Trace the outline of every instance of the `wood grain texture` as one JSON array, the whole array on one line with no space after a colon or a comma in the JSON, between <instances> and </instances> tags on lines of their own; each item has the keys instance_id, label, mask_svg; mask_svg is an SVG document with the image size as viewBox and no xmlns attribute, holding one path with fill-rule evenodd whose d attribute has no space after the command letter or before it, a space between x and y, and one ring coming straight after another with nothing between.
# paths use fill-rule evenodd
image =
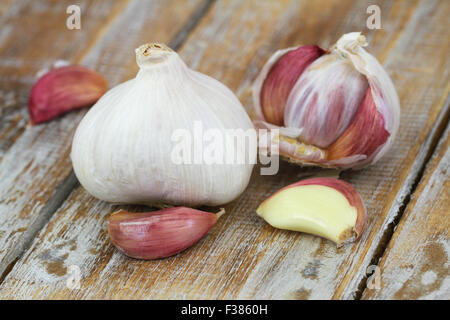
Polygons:
<instances>
[{"instance_id":1,"label":"wood grain texture","mask_svg":"<svg viewBox=\"0 0 450 320\"><path fill-rule=\"evenodd\" d=\"M54 188L60 184L70 171L70 163L67 158L67 152L58 154L55 145L67 147L70 143L70 137L60 134L70 122L63 123L59 121L48 124L28 128L27 101L30 88L36 80L35 76L38 71L50 67L56 61L62 59L76 63L80 61L84 47L88 47L102 34L102 27L112 19L126 2L122 1L100 1L96 2L82 1L78 3L82 11L82 30L67 30L66 25L66 8L72 2L66 1L14 1L7 7L0 18L0 183L0 215L2 222L0 229L0 262L36 217L40 210L55 192Z\"/></svg>"},{"instance_id":2,"label":"wood grain texture","mask_svg":"<svg viewBox=\"0 0 450 320\"><path fill-rule=\"evenodd\" d=\"M415 192L413 198L399 224L379 265L381 277L380 288L366 288L361 298L368 299L437 299L450 300L450 198L450 127L448 127L431 161L427 166L425 173L418 188Z\"/></svg>"},{"instance_id":3,"label":"wood grain texture","mask_svg":"<svg viewBox=\"0 0 450 320\"><path fill-rule=\"evenodd\" d=\"M2 15L3 17L4 12L7 11L7 10L13 2L15 0L5 0L0 3L0 19Z\"/></svg>"},{"instance_id":4,"label":"wood grain texture","mask_svg":"<svg viewBox=\"0 0 450 320\"><path fill-rule=\"evenodd\" d=\"M151 29L152 38L168 42L184 25L192 13L202 1L198 0L185 1L182 6L178 1L144 1L101 1L82 3L82 30L69 32L65 27L67 2L27 2L19 1L10 7L1 18L10 33L0 48L0 69L5 78L0 78L0 87L6 95L16 97L13 103L0 103L4 111L0 122L0 217L3 222L0 227L0 270L15 260L14 255L4 259L14 246L22 241L21 236L39 217L44 207L57 193L57 188L71 172L71 164L69 155L73 132L86 110L71 113L49 123L26 128L27 117L26 104L29 90L34 80L34 75L40 68L50 66L56 59L64 59L85 65L99 71L114 85L135 73L134 48L139 45L148 41ZM26 14L27 20L23 23L23 16L17 12ZM7 12L12 9L16 14ZM22 41L14 41L17 37Z\"/></svg>"},{"instance_id":5,"label":"wood grain texture","mask_svg":"<svg viewBox=\"0 0 450 320\"><path fill-rule=\"evenodd\" d=\"M436 138L448 106L444 102L449 93L448 62L448 16L450 7L445 1L384 1L380 4L384 20L382 30L367 32L364 28L368 1L322 1L217 1L181 49L180 54L190 66L221 80L237 93L247 109L251 108L249 87L267 58L278 49L302 43L317 43L327 48L343 33L363 29L368 36L370 44L369 49L385 66L397 87L403 111L399 133L392 151L376 165L360 171L341 173L342 177L360 191L369 212L368 226L360 241L338 250L331 242L309 235L273 229L253 213L259 203L279 188L306 176L336 173L317 169L306 169L283 163L277 176L260 176L256 167L249 187L239 199L226 206L227 214L223 216L207 237L188 250L171 258L154 261L139 261L124 257L109 242L105 223L107 214L119 208L92 198L81 187L74 191L0 286L0 298L93 299L126 298L144 299L157 298L181 299L250 298L298 299L333 298L353 298L366 274L366 269L381 243L383 234L400 210ZM80 289L71 290L66 287L70 265L79 266L82 274ZM108 57L103 67L104 73L115 67Z\"/></svg>"}]
</instances>

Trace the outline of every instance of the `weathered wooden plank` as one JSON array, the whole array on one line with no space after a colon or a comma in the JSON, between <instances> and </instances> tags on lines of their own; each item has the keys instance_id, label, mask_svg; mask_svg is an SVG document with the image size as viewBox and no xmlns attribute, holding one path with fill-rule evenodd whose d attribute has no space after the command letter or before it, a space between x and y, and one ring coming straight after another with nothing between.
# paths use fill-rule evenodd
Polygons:
<instances>
[{"instance_id":1,"label":"weathered wooden plank","mask_svg":"<svg viewBox=\"0 0 450 320\"><path fill-rule=\"evenodd\" d=\"M59 143L69 143L56 131L52 134L46 133L47 124L25 129L28 118L26 105L30 88L35 80L35 74L43 68L48 68L59 59L69 60L76 63L80 60L86 47L90 46L103 32L102 28L112 20L126 3L126 1L102 1L97 2L81 1L77 3L81 9L81 30L67 30L66 25L67 14L65 9L73 2L67 1L15 1L6 6L0 19L0 199L0 215L2 222L0 229L0 261L37 216L40 209L54 193L54 187L63 181L70 171L70 166L54 155L52 147L54 142L60 139ZM48 171L56 162L60 165L59 170ZM42 135L46 140L39 145L34 143Z\"/></svg>"},{"instance_id":2,"label":"weathered wooden plank","mask_svg":"<svg viewBox=\"0 0 450 320\"><path fill-rule=\"evenodd\" d=\"M416 177L437 132L435 123L440 117L448 91L448 75L440 71L449 69L446 54L448 47L446 22L449 6L439 1L405 2L387 2L380 3L384 19L383 30L369 32L370 50L383 62L396 84L402 104L403 114L400 131L393 149L378 165L360 171L342 173L343 178L356 186L366 203L369 214L368 228L358 243L337 250L331 242L308 235L273 229L255 215L254 210L261 201L277 189L306 175L321 174L319 169L303 169L283 163L277 176L261 176L255 171L248 189L238 200L226 206L227 213L207 237L194 247L172 258L154 261L140 261L127 258L117 252L109 242L105 226L106 215L118 207L93 199L80 187L73 193L0 286L0 297L9 298L13 291L16 298L302 298L351 298L355 293L388 225L396 216ZM300 43L314 43L318 41L324 46L332 44L342 33L362 28L365 24L365 11L369 2L331 1L326 3L309 1L295 2L228 1L217 2L183 47L181 54L188 64L221 80L238 93L246 108L250 106L249 87L264 62L274 50ZM71 290L66 287L70 265L79 266L82 276L80 289ZM432 52L433 60L426 59Z\"/></svg>"},{"instance_id":3,"label":"weathered wooden plank","mask_svg":"<svg viewBox=\"0 0 450 320\"><path fill-rule=\"evenodd\" d=\"M84 27L87 33L79 36L82 40L69 36L64 29L51 27L61 19L65 29L65 5L59 5L49 8L50 4L46 2L40 3L33 2L32 7L37 9L20 8L15 11L29 12L29 21L22 26L12 17L4 23L13 26L7 41L12 47L0 47L2 67L12 69L4 72L14 75L14 70L20 77L11 77L0 83L7 91L11 90L18 95L18 103L12 106L13 111L5 113L2 119L5 129L3 133L13 130L15 134L4 134L0 143L2 151L0 163L0 215L2 222L0 229L0 275L16 258L15 252L5 258L18 243L21 247L23 241L21 237L30 225L41 220L40 214L45 214L47 202L59 200L52 198L59 195L56 188L71 172L69 153L73 133L85 110L74 112L52 122L23 129L8 129L7 126L21 126L16 123L8 124L9 119L18 119L22 124L26 122L26 101L33 76L40 66L48 64L59 58L68 59L100 71L113 85L134 73L134 50L121 50L121 48L133 48L152 39L168 42L184 25L198 6L203 4L203 0L180 1L150 1L144 2L135 0L128 3L121 3L115 1L90 3L84 11L86 21L82 20L82 31ZM15 59L13 53L19 50L31 52L29 57L21 56L16 67L10 62ZM25 43L16 44L12 42L13 34L19 38L24 35L26 41L31 41L31 47ZM54 18L50 15L43 23L42 10L52 12L60 18ZM43 44L35 42L29 34L45 39ZM45 54L46 44L49 51L56 50L47 58ZM18 82L26 82L21 87ZM64 37L70 38L65 42Z\"/></svg>"},{"instance_id":4,"label":"weathered wooden plank","mask_svg":"<svg viewBox=\"0 0 450 320\"><path fill-rule=\"evenodd\" d=\"M420 173L429 154L442 133L442 125L448 121L449 104L447 100L450 93L449 76L448 72L450 61L445 57L450 47L448 20L444 17L450 14L450 3L438 1L432 2L407 2L402 3L407 5L408 22L398 23L398 29L385 45L385 49L378 53L394 81L402 104L402 117L398 136L391 152L381 163L358 174L352 176L355 182L360 185L367 197L372 217L379 215L376 220L369 221L370 234L367 241L371 244L361 249L361 254L356 262L354 271L349 272L345 271L345 276L334 297L335 298L351 298L362 288L356 289L366 275L367 269L384 247L385 235L390 235L390 230L408 198L412 188ZM392 12L396 13L401 3L395 1ZM433 23L428 23L429 17L433 17Z\"/></svg>"},{"instance_id":5,"label":"weathered wooden plank","mask_svg":"<svg viewBox=\"0 0 450 320\"><path fill-rule=\"evenodd\" d=\"M2 15L3 17L4 12L7 11L8 7L11 5L14 0L5 0L0 3L0 19Z\"/></svg>"},{"instance_id":6,"label":"weathered wooden plank","mask_svg":"<svg viewBox=\"0 0 450 320\"><path fill-rule=\"evenodd\" d=\"M426 169L425 173L402 219L399 224L379 265L380 279L379 287L375 286L376 282L375 278L370 282L374 285L365 289L362 299L437 299L450 300L450 239L449 235L450 223L450 129L448 126L446 132Z\"/></svg>"}]
</instances>

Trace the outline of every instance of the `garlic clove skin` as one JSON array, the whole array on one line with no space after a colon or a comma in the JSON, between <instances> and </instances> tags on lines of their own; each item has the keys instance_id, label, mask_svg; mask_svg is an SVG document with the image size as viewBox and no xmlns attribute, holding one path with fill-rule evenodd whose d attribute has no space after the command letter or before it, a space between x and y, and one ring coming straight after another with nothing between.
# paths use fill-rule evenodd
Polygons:
<instances>
[{"instance_id":1,"label":"garlic clove skin","mask_svg":"<svg viewBox=\"0 0 450 320\"><path fill-rule=\"evenodd\" d=\"M257 118L254 122L256 128L280 129L279 143L281 156L291 162L303 165L339 168L343 169L350 168L357 169L375 163L389 150L398 130L400 114L399 100L391 79L377 60L362 48L367 45L364 37L358 32L344 34L333 47L296 74L297 79L285 103L279 98L280 103L271 105L272 109L278 109L278 115L283 111L283 121L273 122L272 118L266 118L262 108L260 96L273 95L270 90L264 91L267 83L278 82L279 87L291 86L293 75L287 70L285 76L271 69L277 65L290 60L286 55L292 48L276 52L268 61L255 81L253 88L253 99ZM302 47L296 49L300 52Z\"/></svg>"},{"instance_id":2,"label":"garlic clove skin","mask_svg":"<svg viewBox=\"0 0 450 320\"><path fill-rule=\"evenodd\" d=\"M249 154L245 163L178 163L173 160L176 146L183 142L192 143L195 147L199 142L196 136L196 124L203 126L203 132L214 130L224 138L229 130L242 130L254 133L254 127L245 110L235 95L224 85L217 80L188 68L176 52L161 44L146 44L136 49L136 59L140 69L136 77L111 89L92 107L79 124L73 139L71 156L75 174L84 188L92 195L102 200L114 203L127 203L151 205L160 204L195 206L206 205L215 206L227 203L238 197L246 189L256 158L256 144L238 148L226 149L226 156L231 155ZM213 142L200 140L200 146L205 151ZM186 153L191 155L188 160L192 160L197 153L190 149ZM253 146L255 153L249 152Z\"/></svg>"},{"instance_id":3,"label":"garlic clove skin","mask_svg":"<svg viewBox=\"0 0 450 320\"><path fill-rule=\"evenodd\" d=\"M302 132L299 138L305 143L322 148L326 148L338 139L353 119L362 101L368 86L366 78L361 74L347 61L330 54L321 57L310 64L292 89L286 104L284 118L286 127L301 128Z\"/></svg>"},{"instance_id":4,"label":"garlic clove skin","mask_svg":"<svg viewBox=\"0 0 450 320\"><path fill-rule=\"evenodd\" d=\"M389 132L385 128L385 121L383 117L377 109L374 102L371 89L367 89L365 96L352 122L338 139L327 150L327 156L330 163L342 166L351 165L353 161L353 154L369 155L369 158L363 158L363 160L371 160L374 156L378 154L377 149L386 144L390 136Z\"/></svg>"},{"instance_id":5,"label":"garlic clove skin","mask_svg":"<svg viewBox=\"0 0 450 320\"><path fill-rule=\"evenodd\" d=\"M41 76L31 89L28 105L31 124L36 124L48 121L72 110L88 106L96 102L107 90L108 84L105 78L98 73L82 66L76 65L71 65L53 69Z\"/></svg>"},{"instance_id":6,"label":"garlic clove skin","mask_svg":"<svg viewBox=\"0 0 450 320\"><path fill-rule=\"evenodd\" d=\"M362 48L368 45L365 38L360 32L353 32L344 35L337 42L334 51L350 60L357 70L367 77L373 101L372 115L377 114L373 118L371 126L378 127L376 121L382 118L385 130L389 133L389 136L384 144L377 146L375 153L367 155L366 160L356 165L358 169L368 164L372 164L378 161L391 147L398 130L400 121L400 102L392 80L378 60Z\"/></svg>"},{"instance_id":7,"label":"garlic clove skin","mask_svg":"<svg viewBox=\"0 0 450 320\"><path fill-rule=\"evenodd\" d=\"M326 238L336 243L338 247L348 242L354 241L360 237L366 223L366 210L359 194L349 183L333 178L311 178L295 183L283 188L261 203L255 212L271 225L276 228L313 234Z\"/></svg>"},{"instance_id":8,"label":"garlic clove skin","mask_svg":"<svg viewBox=\"0 0 450 320\"><path fill-rule=\"evenodd\" d=\"M297 48L290 48L277 52L265 66L258 79L256 85L262 89L253 91L260 93L254 97L258 107L258 114L269 123L281 126L284 124L284 110L289 94L296 83L299 77L303 72L312 62L326 52L318 46L302 46ZM270 77L266 77L270 70ZM282 55L284 59L279 59Z\"/></svg>"},{"instance_id":9,"label":"garlic clove skin","mask_svg":"<svg viewBox=\"0 0 450 320\"><path fill-rule=\"evenodd\" d=\"M108 229L111 240L118 250L132 258L149 260L168 257L176 254L192 246L205 236L215 224L219 217L226 212L222 209L219 213L215 214L185 207L174 207L151 212L141 213L131 213L124 210L117 211L110 216L108 222Z\"/></svg>"}]
</instances>

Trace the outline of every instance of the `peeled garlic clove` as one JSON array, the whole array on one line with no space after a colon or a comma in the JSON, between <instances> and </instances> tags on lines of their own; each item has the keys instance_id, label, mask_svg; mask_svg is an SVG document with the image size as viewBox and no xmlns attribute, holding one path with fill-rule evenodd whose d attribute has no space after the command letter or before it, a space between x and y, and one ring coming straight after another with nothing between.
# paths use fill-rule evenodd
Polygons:
<instances>
[{"instance_id":1,"label":"peeled garlic clove","mask_svg":"<svg viewBox=\"0 0 450 320\"><path fill-rule=\"evenodd\" d=\"M365 226L366 220L366 211L360 195L349 183L333 178L311 178L290 185L280 190L261 203L256 212L260 216L272 226L277 228L314 234L328 239L340 246L347 242L353 241L359 238Z\"/></svg>"},{"instance_id":2,"label":"peeled garlic clove","mask_svg":"<svg viewBox=\"0 0 450 320\"><path fill-rule=\"evenodd\" d=\"M245 110L235 95L225 86L217 80L188 68L177 53L162 44L153 43L141 46L136 51L136 59L140 69L136 77L111 89L92 107L79 124L73 139L71 157L75 173L82 186L92 195L102 200L115 203L154 204L165 204L195 206L206 205L215 206L227 203L238 197L246 189L256 158L257 141L243 145L238 143L225 144L225 140L233 133L247 133L256 136L252 123ZM209 162L204 157L211 149L218 157ZM240 158L245 157L243 162L227 160ZM207 132L212 133L213 139L207 140Z\"/></svg>"},{"instance_id":3,"label":"peeled garlic clove","mask_svg":"<svg viewBox=\"0 0 450 320\"><path fill-rule=\"evenodd\" d=\"M400 113L399 101L394 87L389 77L377 60L362 48L367 45L363 36L359 32L344 34L329 51L313 59L300 49L311 46L302 46L296 49L298 62L303 64L304 68L292 71L287 68L280 72L274 67L288 63L293 64L292 58L287 56L286 51L277 52L266 64L255 82L253 95L256 114L259 118L254 121L256 127L269 129L278 126L280 130L279 142L281 155L293 162L303 165L313 165L325 167L352 168L359 168L376 162L385 154L390 147L398 129ZM290 88L287 99L279 99L271 88L277 86L283 88ZM264 101L277 101L270 104L272 114L277 114L278 118L266 116ZM285 135L285 132L296 132L296 135ZM293 86L293 72L297 78Z\"/></svg>"},{"instance_id":4,"label":"peeled garlic clove","mask_svg":"<svg viewBox=\"0 0 450 320\"><path fill-rule=\"evenodd\" d=\"M208 233L209 230L213 227L217 220L225 211L222 209L219 213L215 214L185 207L173 207L156 211L143 213L130 213L123 210L114 213L109 217L108 226L110 237L114 245L122 252L126 255L135 258L148 260L162 258L174 255L192 246Z\"/></svg>"},{"instance_id":5,"label":"peeled garlic clove","mask_svg":"<svg viewBox=\"0 0 450 320\"><path fill-rule=\"evenodd\" d=\"M101 75L94 71L84 67L75 65L56 68L41 76L31 90L28 105L31 123L35 124L48 121L60 115L75 109L91 105L97 101L106 91L108 86L107 82Z\"/></svg>"}]
</instances>

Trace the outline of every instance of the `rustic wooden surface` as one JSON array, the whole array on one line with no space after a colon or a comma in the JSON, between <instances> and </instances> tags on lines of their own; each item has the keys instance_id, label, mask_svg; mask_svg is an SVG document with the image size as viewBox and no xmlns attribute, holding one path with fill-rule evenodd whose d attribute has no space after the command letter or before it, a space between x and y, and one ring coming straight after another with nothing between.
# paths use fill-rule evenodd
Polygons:
<instances>
[{"instance_id":1,"label":"rustic wooden surface","mask_svg":"<svg viewBox=\"0 0 450 320\"><path fill-rule=\"evenodd\" d=\"M127 2L109 1L95 3L99 7L91 12L87 3L84 7L87 15L82 21L83 25L81 31L68 31L65 26L67 3L63 4L59 1L55 1L59 6L49 1L41 2L41 6L28 2L18 1L9 9L15 12L10 14L6 11L3 18L8 30L13 30L3 43L13 45L0 50L2 57L0 67L4 65L0 75L4 75L1 91L4 101L2 105L2 117L0 123L0 196L1 214L3 222L0 228L1 243L0 248L0 274L11 264L22 251L24 242L32 238L45 220L40 218L53 213L75 185L74 178L70 176L71 168L69 153L73 133L86 110L76 113L72 113L48 124L25 128L28 120L26 104L30 87L35 80L34 74L59 59L65 59L75 63L80 63L100 71L113 85L136 73L137 68L133 62L134 51L122 50L123 47L133 47L148 40L147 30L151 30L152 37L161 41L169 41L190 18L194 10L201 4L201 0L187 1L181 9L178 1L161 1L143 2L137 1ZM45 48L53 41L57 41L52 47L70 47L66 54ZM27 36L33 30L30 47L26 42L17 42L15 37ZM51 18L44 26L41 32L39 28L46 11L52 11ZM35 21L27 28L22 26L25 15L27 21ZM16 63L19 52L27 56ZM39 44L38 36L42 37L46 46ZM98 22L91 29L89 21ZM24 76L16 79L15 75L23 72ZM56 39L52 33L61 33ZM16 11L22 11L24 16L18 15ZM171 19L175 19L169 25L166 21ZM132 30L140 30L139 34ZM94 2L87 1L91 6ZM110 63L104 64L107 59Z\"/></svg>"},{"instance_id":2,"label":"rustic wooden surface","mask_svg":"<svg viewBox=\"0 0 450 320\"><path fill-rule=\"evenodd\" d=\"M363 294L364 299L382 298L397 299L448 299L450 295L450 285L449 262L450 250L449 241L450 219L448 219L450 204L450 182L448 178L450 167L450 126L448 126L431 160L427 165L425 173L414 196L400 222L379 265L381 278L380 290L366 289Z\"/></svg>"},{"instance_id":3,"label":"rustic wooden surface","mask_svg":"<svg viewBox=\"0 0 450 320\"><path fill-rule=\"evenodd\" d=\"M366 7L374 1L176 1L106 1L82 2L82 29L70 31L65 28L67 1L5 1L0 7L0 215L0 298L17 299L31 298L42 299L111 299L258 298L291 299L450 298L449 270L448 131L436 149L449 118L449 93L450 5L448 1L380 1L383 29L374 31L365 29ZM36 72L61 58L97 69L114 85L133 76L136 71L133 48L147 41L165 42L176 48L189 66L219 79L236 92L246 108L251 111L250 86L265 61L275 50L301 43L317 43L327 48L344 33L361 29L368 37L370 50L387 69L398 91L402 108L400 129L393 150L374 166L358 171L341 171L340 176L359 190L368 208L368 227L358 243L337 249L331 242L309 235L273 229L256 216L255 209L262 200L279 188L302 177L314 175L336 175L340 172L300 168L283 162L277 176L260 176L256 167L249 187L239 199L226 206L227 213L210 233L195 246L177 256L155 261L140 261L126 258L111 246L105 226L107 215L119 207L92 198L78 185L73 175L68 155L73 132L86 110L71 113L47 124L29 128L26 101ZM79 290L66 287L72 265L79 266L82 275ZM381 274L381 288L372 288L369 276L373 266L378 266ZM144 207L129 207L141 211Z\"/></svg>"}]
</instances>

